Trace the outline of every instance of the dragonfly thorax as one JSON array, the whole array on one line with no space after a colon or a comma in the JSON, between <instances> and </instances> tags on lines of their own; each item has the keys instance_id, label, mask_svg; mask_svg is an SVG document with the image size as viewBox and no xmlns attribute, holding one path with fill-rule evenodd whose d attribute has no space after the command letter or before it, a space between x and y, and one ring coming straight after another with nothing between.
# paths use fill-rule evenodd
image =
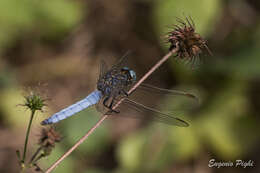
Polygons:
<instances>
[{"instance_id":1,"label":"dragonfly thorax","mask_svg":"<svg viewBox=\"0 0 260 173\"><path fill-rule=\"evenodd\" d=\"M122 91L125 91L136 79L136 75L134 71L129 69L128 67L123 67L123 68L118 70L116 69L109 71L102 76L98 81L97 85L97 89L102 92L103 95L110 96L111 94L115 94L117 95L122 94Z\"/></svg>"}]
</instances>

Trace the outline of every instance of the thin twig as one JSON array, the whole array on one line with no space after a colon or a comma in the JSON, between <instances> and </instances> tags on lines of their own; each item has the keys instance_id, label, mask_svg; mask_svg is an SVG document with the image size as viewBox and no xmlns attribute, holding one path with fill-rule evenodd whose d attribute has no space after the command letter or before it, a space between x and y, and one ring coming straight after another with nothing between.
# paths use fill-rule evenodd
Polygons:
<instances>
[{"instance_id":1,"label":"thin twig","mask_svg":"<svg viewBox=\"0 0 260 173\"><path fill-rule=\"evenodd\" d=\"M73 151L82 143L87 139L89 135L93 133L96 128L100 126L100 124L110 115L103 115L102 117L89 131L79 140L62 156L50 167L46 170L46 173L50 173L55 168L69 155L70 155L72 151ZM128 92L129 95L131 93L145 80L160 66L170 57L175 53L178 51L179 47L177 46L176 48L172 50L167 54L159 61L143 76ZM124 100L122 99L112 108L114 109L119 106L119 104Z\"/></svg>"},{"instance_id":2,"label":"thin twig","mask_svg":"<svg viewBox=\"0 0 260 173\"><path fill-rule=\"evenodd\" d=\"M109 115L104 115L86 134L71 147L68 151L55 162L52 166L47 169L46 173L50 173L55 167L59 165L62 161L63 160L69 155L70 155L72 151L73 151L82 143L83 143L86 138L98 127L99 127L99 126L108 116Z\"/></svg>"}]
</instances>

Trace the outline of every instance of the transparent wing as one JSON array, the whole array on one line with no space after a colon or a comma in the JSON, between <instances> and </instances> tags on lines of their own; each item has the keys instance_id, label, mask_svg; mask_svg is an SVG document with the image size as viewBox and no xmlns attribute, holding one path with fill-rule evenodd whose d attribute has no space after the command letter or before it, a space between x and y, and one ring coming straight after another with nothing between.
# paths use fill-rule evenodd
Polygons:
<instances>
[{"instance_id":1,"label":"transparent wing","mask_svg":"<svg viewBox=\"0 0 260 173\"><path fill-rule=\"evenodd\" d=\"M116 69L121 69L122 67L127 65L127 58L131 53L132 52L128 50L122 57L122 58L109 69L107 63L103 60L105 59L101 59L100 63L100 67L99 78L100 78L106 73L109 71Z\"/></svg>"},{"instance_id":2,"label":"transparent wing","mask_svg":"<svg viewBox=\"0 0 260 173\"><path fill-rule=\"evenodd\" d=\"M149 107L142 104L134 101L130 99L126 98L125 98L116 110L121 112L119 113L113 113L111 114L117 116L135 118L149 121L153 121L160 122L170 125L173 125L182 127L186 127L190 125L189 124L183 120L179 118L175 117L175 115L171 113L165 113L158 110L154 108Z\"/></svg>"},{"instance_id":3,"label":"transparent wing","mask_svg":"<svg viewBox=\"0 0 260 173\"><path fill-rule=\"evenodd\" d=\"M127 65L127 57L132 53L130 52L133 52L128 50L121 58L117 63L112 66L111 70L116 69L121 69L122 67Z\"/></svg>"},{"instance_id":4,"label":"transparent wing","mask_svg":"<svg viewBox=\"0 0 260 173\"><path fill-rule=\"evenodd\" d=\"M188 97L197 101L199 101L198 97L195 95L194 94L183 91L178 90L174 90L161 88L148 84L142 84L136 89L140 91L152 93L164 95L179 96L181 96Z\"/></svg>"},{"instance_id":5,"label":"transparent wing","mask_svg":"<svg viewBox=\"0 0 260 173\"><path fill-rule=\"evenodd\" d=\"M99 74L99 78L100 78L108 71L108 67L104 60L105 59L101 59L100 64L100 69L98 70L100 70Z\"/></svg>"},{"instance_id":6,"label":"transparent wing","mask_svg":"<svg viewBox=\"0 0 260 173\"><path fill-rule=\"evenodd\" d=\"M105 106L104 108L103 102L104 98L102 98L96 106L97 110L103 114L108 114L116 116L135 118L150 121L154 121L161 122L166 124L178 126L185 127L189 126L189 124L176 116L180 115L175 112L182 113L184 112L180 111L176 111L176 106L172 110L166 111L164 108L164 111L160 111L156 108L160 105L159 95L169 96L175 99L176 103L183 102L179 99L182 98L188 99L188 103L197 102L197 97L194 95L189 93L176 90L171 90L160 88L150 85L145 84L140 87L140 91L144 91L145 95L140 95L140 92L133 91L137 97L134 98L138 100L138 97L142 99L146 96L149 100L152 100L152 104L148 104L149 106L145 104L140 103L131 99L132 95L128 97L123 96L119 96L114 99L113 107L120 99L125 98L121 103L115 110L121 113L110 112ZM113 100L111 96L106 104L110 104ZM151 98L158 98L158 100L150 99ZM186 105L190 107L190 104ZM180 107L183 109L183 106ZM158 96L156 97L156 93ZM177 104L173 104L174 106Z\"/></svg>"},{"instance_id":7,"label":"transparent wing","mask_svg":"<svg viewBox=\"0 0 260 173\"><path fill-rule=\"evenodd\" d=\"M143 105L145 105L152 108L161 109L173 112L180 111L185 111L190 110L197 107L199 104L199 98L195 95L192 93L179 90L166 89L147 84L141 84L134 92L130 94L129 98L136 101L140 103L146 103Z\"/></svg>"}]
</instances>

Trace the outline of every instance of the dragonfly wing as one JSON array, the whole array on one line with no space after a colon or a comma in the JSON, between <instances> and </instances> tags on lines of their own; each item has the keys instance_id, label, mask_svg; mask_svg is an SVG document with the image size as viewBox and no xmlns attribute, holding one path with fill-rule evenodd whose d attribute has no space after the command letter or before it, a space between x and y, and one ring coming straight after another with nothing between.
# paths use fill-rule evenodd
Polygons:
<instances>
[{"instance_id":1,"label":"dragonfly wing","mask_svg":"<svg viewBox=\"0 0 260 173\"><path fill-rule=\"evenodd\" d=\"M43 125L44 125L56 123L73 115L77 113L78 112L82 111L82 110L87 108L90 106L95 104L101 99L102 95L100 91L96 90L90 94L85 98L84 99L79 101L72 105L56 113L47 119L46 119L40 123Z\"/></svg>"},{"instance_id":2,"label":"dragonfly wing","mask_svg":"<svg viewBox=\"0 0 260 173\"><path fill-rule=\"evenodd\" d=\"M164 110L173 111L173 112L178 111L186 111L196 109L199 105L199 98L195 95L191 93L179 90L164 89L152 85L146 84L141 84L134 92L130 94L129 98L136 101L140 103L144 103L144 100L146 106L159 109L163 108ZM151 94L156 99L150 99Z\"/></svg>"},{"instance_id":3,"label":"dragonfly wing","mask_svg":"<svg viewBox=\"0 0 260 173\"><path fill-rule=\"evenodd\" d=\"M112 66L111 70L114 69L121 69L124 65L125 67L127 62L127 58L131 53L131 51L127 51L117 63Z\"/></svg>"},{"instance_id":4,"label":"dragonfly wing","mask_svg":"<svg viewBox=\"0 0 260 173\"><path fill-rule=\"evenodd\" d=\"M100 77L104 76L104 74L108 71L108 67L104 60L102 58L100 64L100 69L98 70L100 70L99 74L99 78L102 78Z\"/></svg>"},{"instance_id":5,"label":"dragonfly wing","mask_svg":"<svg viewBox=\"0 0 260 173\"><path fill-rule=\"evenodd\" d=\"M148 84L141 84L137 89L137 90L141 90L145 92L154 93L156 93L164 95L179 96L177 95L187 97L193 99L197 101L199 101L198 97L195 95L191 93L186 92L178 90L173 90L161 88Z\"/></svg>"},{"instance_id":6,"label":"dragonfly wing","mask_svg":"<svg viewBox=\"0 0 260 173\"><path fill-rule=\"evenodd\" d=\"M175 117L171 114L164 113L158 110L144 105L134 101L127 98L125 98L119 106L120 113L115 113L112 115L118 116L116 115L127 117L137 118L139 119L150 120L160 122L167 124L172 125L183 127L185 127L189 126L189 124L183 120L179 118Z\"/></svg>"}]
</instances>

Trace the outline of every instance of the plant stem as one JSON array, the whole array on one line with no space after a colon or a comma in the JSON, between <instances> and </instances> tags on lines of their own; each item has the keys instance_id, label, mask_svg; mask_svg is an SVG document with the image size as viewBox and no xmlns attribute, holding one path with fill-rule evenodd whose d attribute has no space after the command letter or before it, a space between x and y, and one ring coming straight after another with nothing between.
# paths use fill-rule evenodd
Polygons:
<instances>
[{"instance_id":1,"label":"plant stem","mask_svg":"<svg viewBox=\"0 0 260 173\"><path fill-rule=\"evenodd\" d=\"M37 163L38 161L44 157L46 156L44 154L40 154L32 163L32 165L38 164Z\"/></svg>"},{"instance_id":2,"label":"plant stem","mask_svg":"<svg viewBox=\"0 0 260 173\"><path fill-rule=\"evenodd\" d=\"M42 147L39 147L32 157L30 161L30 164L33 164L35 161L36 156L37 156L42 149Z\"/></svg>"},{"instance_id":3,"label":"plant stem","mask_svg":"<svg viewBox=\"0 0 260 173\"><path fill-rule=\"evenodd\" d=\"M80 144L84 142L87 137L98 127L99 127L99 126L108 116L109 115L104 115L86 134L71 147L66 153L62 156L49 168L47 170L45 173L50 173L55 167L59 165L62 161L63 160L69 155L70 155L70 153L76 149Z\"/></svg>"},{"instance_id":4,"label":"plant stem","mask_svg":"<svg viewBox=\"0 0 260 173\"><path fill-rule=\"evenodd\" d=\"M63 161L67 156L71 154L71 152L75 150L78 146L86 140L90 134L92 134L96 128L100 126L100 124L110 115L104 115L86 134L82 137L62 156L50 167L46 170L46 173L49 173ZM179 50L179 47L177 45L176 48L172 50L167 54L159 61L143 76L128 92L128 94L130 94L145 80L160 66L175 53ZM123 99L117 102L117 104L112 108L114 109L119 106Z\"/></svg>"},{"instance_id":5,"label":"plant stem","mask_svg":"<svg viewBox=\"0 0 260 173\"><path fill-rule=\"evenodd\" d=\"M24 163L25 162L27 149L28 142L30 131L32 122L35 112L35 110L32 110L31 113L30 119L27 130L26 135L24 147L23 157L22 162Z\"/></svg>"}]
</instances>

